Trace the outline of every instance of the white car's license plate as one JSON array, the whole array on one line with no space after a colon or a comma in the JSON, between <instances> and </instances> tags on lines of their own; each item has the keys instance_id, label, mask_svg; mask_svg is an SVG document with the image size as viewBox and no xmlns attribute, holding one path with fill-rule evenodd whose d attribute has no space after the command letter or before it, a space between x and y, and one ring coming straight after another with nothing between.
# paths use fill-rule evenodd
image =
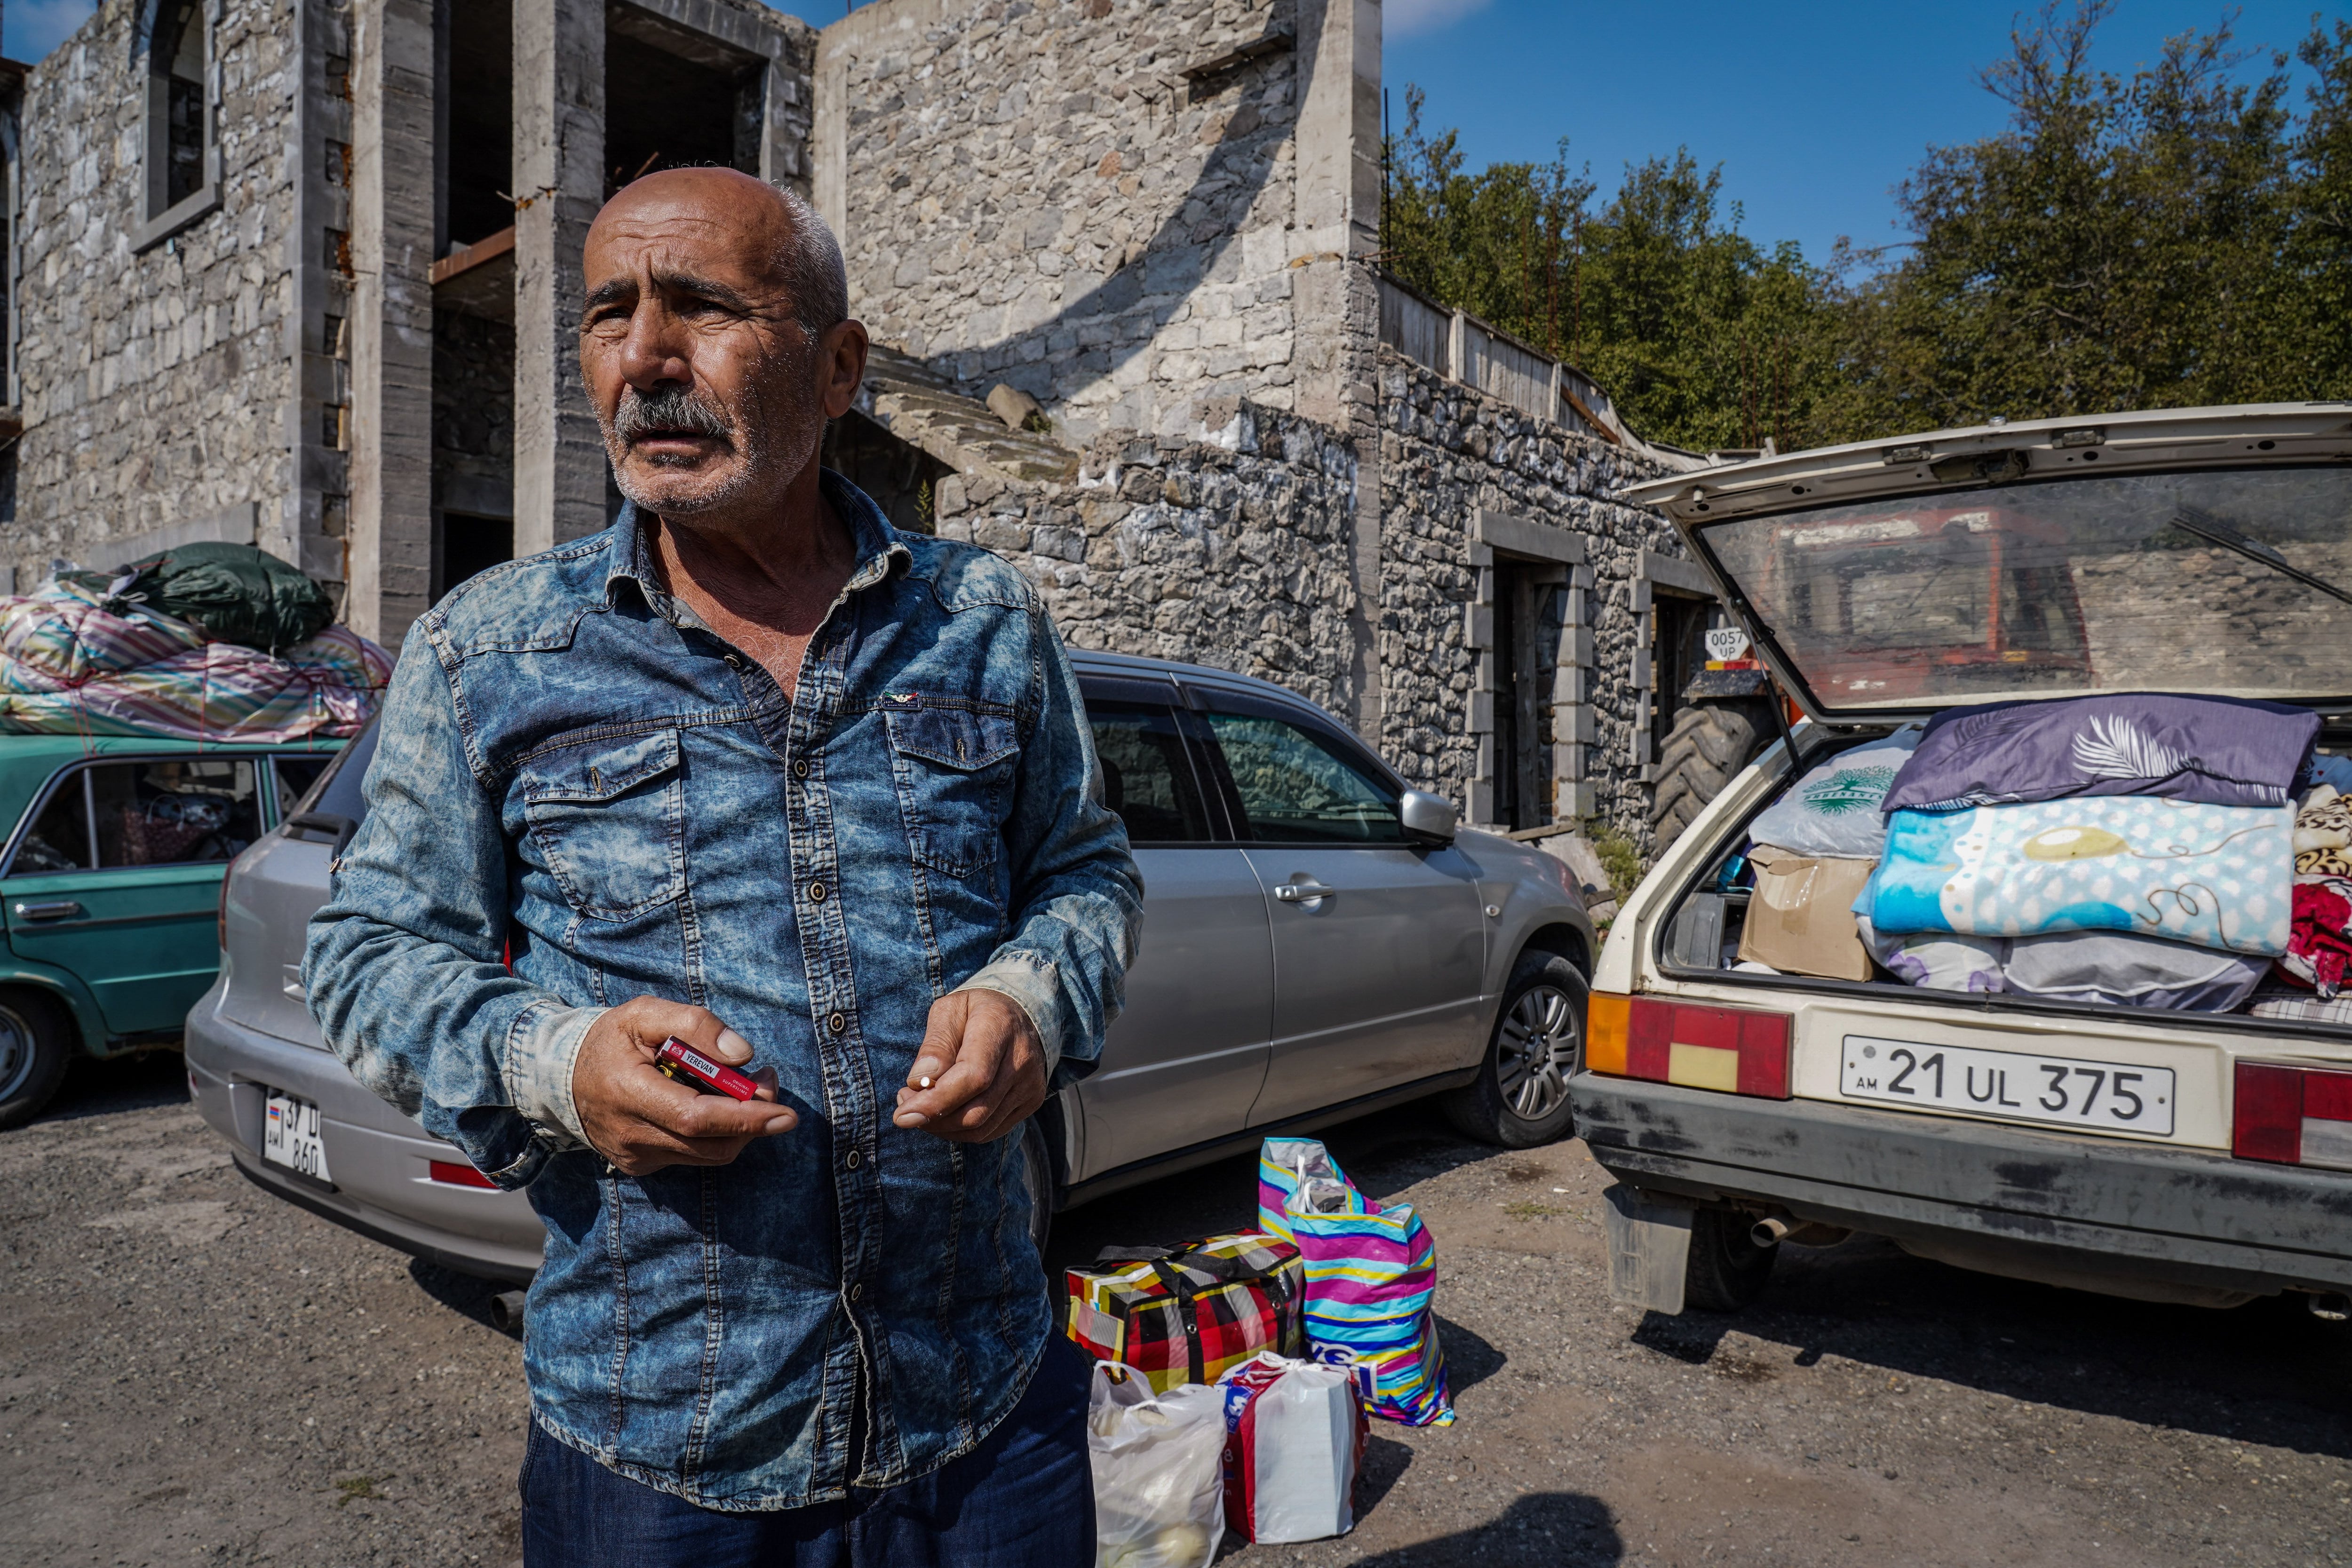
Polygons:
<instances>
[{"instance_id":1,"label":"white car's license plate","mask_svg":"<svg viewBox=\"0 0 2352 1568\"><path fill-rule=\"evenodd\" d=\"M273 1089L267 1094L263 1150L265 1159L321 1182L331 1181L323 1145L319 1107L310 1102Z\"/></svg>"},{"instance_id":2,"label":"white car's license plate","mask_svg":"<svg viewBox=\"0 0 2352 1568\"><path fill-rule=\"evenodd\" d=\"M2175 1076L2172 1069L1847 1035L1842 1056L1840 1091L1845 1097L1907 1106L1969 1111L2000 1119L2169 1135L2175 1127Z\"/></svg>"}]
</instances>

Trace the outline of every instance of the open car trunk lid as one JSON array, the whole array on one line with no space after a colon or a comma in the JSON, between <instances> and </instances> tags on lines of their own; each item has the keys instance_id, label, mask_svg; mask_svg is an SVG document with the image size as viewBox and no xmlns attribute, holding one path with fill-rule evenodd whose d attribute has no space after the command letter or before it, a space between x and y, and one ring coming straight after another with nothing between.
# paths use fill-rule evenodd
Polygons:
<instances>
[{"instance_id":1,"label":"open car trunk lid","mask_svg":"<svg viewBox=\"0 0 2352 1568\"><path fill-rule=\"evenodd\" d=\"M2121 690L2165 690L2286 700L2318 707L2352 705L2352 404L2315 403L2153 413L1979 427L1751 462L1637 486L1632 498L1664 508L1756 639L1761 657L1810 715L1837 726L1903 722L1956 704Z\"/></svg>"}]
</instances>

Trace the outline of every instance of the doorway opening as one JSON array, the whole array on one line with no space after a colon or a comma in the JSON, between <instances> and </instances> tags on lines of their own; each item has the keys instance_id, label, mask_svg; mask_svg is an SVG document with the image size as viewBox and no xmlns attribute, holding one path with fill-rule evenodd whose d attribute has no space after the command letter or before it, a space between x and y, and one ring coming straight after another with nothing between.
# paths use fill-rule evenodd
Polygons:
<instances>
[{"instance_id":1,"label":"doorway opening","mask_svg":"<svg viewBox=\"0 0 2352 1568\"><path fill-rule=\"evenodd\" d=\"M1559 564L1512 560L1497 554L1494 563L1494 742L1495 822L1512 830L1549 826L1555 819L1553 708L1566 613L1567 573Z\"/></svg>"}]
</instances>

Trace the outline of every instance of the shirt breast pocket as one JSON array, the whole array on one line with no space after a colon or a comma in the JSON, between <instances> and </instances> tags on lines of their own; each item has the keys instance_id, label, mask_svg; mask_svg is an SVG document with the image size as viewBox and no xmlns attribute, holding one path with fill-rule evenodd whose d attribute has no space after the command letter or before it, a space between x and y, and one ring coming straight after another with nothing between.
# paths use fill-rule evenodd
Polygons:
<instances>
[{"instance_id":1,"label":"shirt breast pocket","mask_svg":"<svg viewBox=\"0 0 2352 1568\"><path fill-rule=\"evenodd\" d=\"M683 777L678 731L669 730L620 740L588 742L548 753L524 765L521 779L530 836L575 912L595 920L624 921L680 899L685 888Z\"/></svg>"},{"instance_id":2,"label":"shirt breast pocket","mask_svg":"<svg viewBox=\"0 0 2352 1568\"><path fill-rule=\"evenodd\" d=\"M994 863L999 849L1019 748L1017 726L1012 715L966 708L926 705L885 709L905 820L914 858L921 864L954 877L968 877Z\"/></svg>"}]
</instances>

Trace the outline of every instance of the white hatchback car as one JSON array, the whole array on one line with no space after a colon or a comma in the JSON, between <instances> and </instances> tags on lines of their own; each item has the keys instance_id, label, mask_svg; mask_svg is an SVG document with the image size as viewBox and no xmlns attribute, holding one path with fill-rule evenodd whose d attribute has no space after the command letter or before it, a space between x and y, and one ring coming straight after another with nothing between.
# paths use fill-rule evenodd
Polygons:
<instances>
[{"instance_id":1,"label":"white hatchback car","mask_svg":"<svg viewBox=\"0 0 2352 1568\"><path fill-rule=\"evenodd\" d=\"M1613 1295L1659 1311L1738 1307L1759 1291L1781 1240L1822 1245L1860 1231L1958 1266L2141 1299L2223 1306L2292 1289L2327 1317L2352 1312L2352 1028L2238 1013L2185 1012L1914 988L1889 979L1831 980L1732 966L1746 900L1736 867L1755 817L1829 752L1958 704L2121 690L2272 699L2318 711L2321 752L2352 749L2352 405L2314 403L2019 422L1773 458L1657 481L1633 493L1668 510L1803 717L1718 795L1664 854L1614 922L1593 977L1587 1058L1570 1085L1579 1131L1615 1178L1609 1216ZM1878 1065L2009 1061L2037 1085L2053 1072L2077 1090L1991 1104L1936 1093L1925 1070L1891 1096L1884 1071L1856 1071L1866 1044ZM2120 1080L2150 1102L2129 1118L2080 1091Z\"/></svg>"}]
</instances>

